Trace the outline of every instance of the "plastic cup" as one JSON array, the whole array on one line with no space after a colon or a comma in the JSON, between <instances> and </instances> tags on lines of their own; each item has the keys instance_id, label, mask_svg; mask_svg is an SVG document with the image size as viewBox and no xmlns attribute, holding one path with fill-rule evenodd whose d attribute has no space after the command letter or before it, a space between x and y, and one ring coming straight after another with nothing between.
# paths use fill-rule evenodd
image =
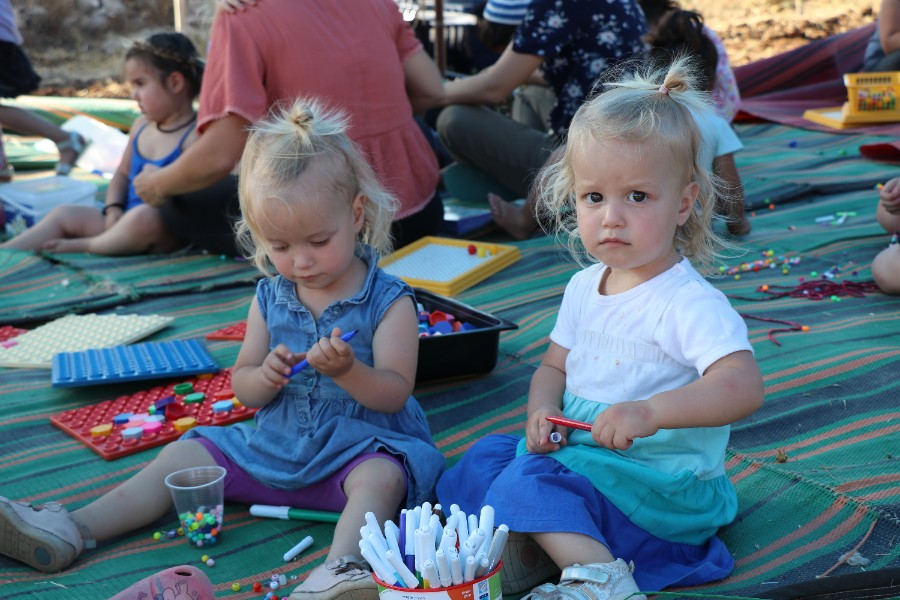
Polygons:
<instances>
[{"instance_id":1,"label":"plastic cup","mask_svg":"<svg viewBox=\"0 0 900 600\"><path fill-rule=\"evenodd\" d=\"M185 469L172 473L165 478L165 483L171 492L184 536L191 545L202 547L217 543L221 535L224 518L224 487L225 469L219 466L205 466Z\"/></svg>"}]
</instances>

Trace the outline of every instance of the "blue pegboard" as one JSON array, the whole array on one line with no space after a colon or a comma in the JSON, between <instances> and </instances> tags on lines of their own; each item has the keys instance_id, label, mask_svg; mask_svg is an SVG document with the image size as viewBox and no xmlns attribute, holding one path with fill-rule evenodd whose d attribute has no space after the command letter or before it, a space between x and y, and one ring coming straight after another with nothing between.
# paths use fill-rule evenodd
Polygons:
<instances>
[{"instance_id":1,"label":"blue pegboard","mask_svg":"<svg viewBox=\"0 0 900 600\"><path fill-rule=\"evenodd\" d=\"M152 342L54 354L52 361L52 386L57 387L71 387L181 376L217 372L220 368L198 340L175 340L166 342Z\"/></svg>"}]
</instances>

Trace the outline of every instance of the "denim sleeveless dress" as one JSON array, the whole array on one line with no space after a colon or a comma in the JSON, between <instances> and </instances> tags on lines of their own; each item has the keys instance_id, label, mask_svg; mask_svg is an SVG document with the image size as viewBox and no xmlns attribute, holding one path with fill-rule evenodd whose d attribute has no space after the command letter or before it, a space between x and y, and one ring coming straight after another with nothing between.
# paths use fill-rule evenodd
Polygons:
<instances>
[{"instance_id":1,"label":"denim sleeveless dress","mask_svg":"<svg viewBox=\"0 0 900 600\"><path fill-rule=\"evenodd\" d=\"M270 403L255 413L255 424L239 423L231 427L198 427L185 433L184 439L201 436L213 442L225 454L243 468L255 479L272 488L294 490L308 486L332 475L348 462L361 454L381 451L390 453L402 461L408 476L407 505L411 507L433 498L434 486L444 467L444 457L435 446L424 412L415 398L410 397L401 411L391 414L370 410L356 401L330 379L308 367L295 376ZM297 352L304 351L336 327L346 332L356 329L360 332L349 342L358 360L373 366L372 338L387 309L402 297L412 295L411 287L377 267L377 255L366 246L358 254L368 265L368 273L362 289L354 296L334 303L325 309L317 322L299 301L293 283L280 276L260 280L256 297L270 333L270 349L282 343Z\"/></svg>"}]
</instances>

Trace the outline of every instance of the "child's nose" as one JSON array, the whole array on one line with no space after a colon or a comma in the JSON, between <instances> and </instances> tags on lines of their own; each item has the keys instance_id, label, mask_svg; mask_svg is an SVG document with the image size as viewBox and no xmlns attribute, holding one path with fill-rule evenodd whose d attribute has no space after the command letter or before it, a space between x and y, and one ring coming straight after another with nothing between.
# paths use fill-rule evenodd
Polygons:
<instances>
[{"instance_id":1,"label":"child's nose","mask_svg":"<svg viewBox=\"0 0 900 600\"><path fill-rule=\"evenodd\" d=\"M602 211L602 223L604 227L618 227L622 225L624 221L623 207L620 202L610 201L605 204Z\"/></svg>"},{"instance_id":2,"label":"child's nose","mask_svg":"<svg viewBox=\"0 0 900 600\"><path fill-rule=\"evenodd\" d=\"M297 250L294 254L293 260L295 267L300 269L307 268L312 265L314 261L311 253L301 250Z\"/></svg>"}]
</instances>

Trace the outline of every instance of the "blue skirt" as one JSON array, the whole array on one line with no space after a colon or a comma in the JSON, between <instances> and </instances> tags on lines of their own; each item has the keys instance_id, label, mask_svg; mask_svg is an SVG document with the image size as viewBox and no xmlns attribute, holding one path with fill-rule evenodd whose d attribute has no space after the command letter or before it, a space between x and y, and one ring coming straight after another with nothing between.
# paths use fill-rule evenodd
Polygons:
<instances>
[{"instance_id":1,"label":"blue skirt","mask_svg":"<svg viewBox=\"0 0 900 600\"><path fill-rule=\"evenodd\" d=\"M734 567L733 559L722 541L713 536L701 546L664 540L635 525L584 477L568 469L549 455L527 454L515 457L520 437L509 435L490 435L476 442L456 465L442 475L437 485L438 500L445 508L455 503L467 514L478 514L482 506L489 505L495 509L495 524L505 523L512 531L529 533L550 532L566 532L584 534L604 544L616 558L635 562L634 579L642 591L659 591L672 586L694 586L722 579L730 574Z\"/></svg>"}]
</instances>

